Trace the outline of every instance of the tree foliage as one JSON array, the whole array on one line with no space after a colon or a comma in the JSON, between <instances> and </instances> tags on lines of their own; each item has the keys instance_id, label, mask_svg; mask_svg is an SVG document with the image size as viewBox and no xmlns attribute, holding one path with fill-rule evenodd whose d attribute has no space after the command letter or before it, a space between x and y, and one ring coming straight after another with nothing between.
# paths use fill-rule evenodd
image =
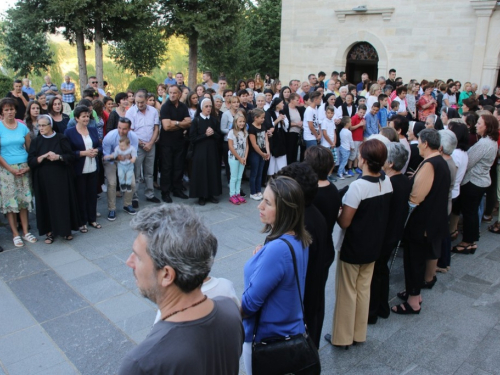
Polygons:
<instances>
[{"instance_id":1,"label":"tree foliage","mask_svg":"<svg viewBox=\"0 0 500 375\"><path fill-rule=\"evenodd\" d=\"M7 18L2 27L2 46L3 62L6 67L13 70L17 76L27 76L32 73L39 74L46 71L54 62L54 55L48 46L47 35L42 32L30 32L30 27L26 23L26 17L20 12L19 8L10 8L7 12Z\"/></svg>"},{"instance_id":2,"label":"tree foliage","mask_svg":"<svg viewBox=\"0 0 500 375\"><path fill-rule=\"evenodd\" d=\"M165 60L165 55L167 48L166 38L162 34L161 30L156 27L149 27L137 31L130 37L121 42L110 44L109 54L122 69L127 70L133 73L137 76L141 74L148 75L156 68L161 66Z\"/></svg>"},{"instance_id":3,"label":"tree foliage","mask_svg":"<svg viewBox=\"0 0 500 375\"><path fill-rule=\"evenodd\" d=\"M148 91L149 92L156 93L157 82L154 80L148 77L139 77L130 82L128 89L133 91L136 92L140 89L144 89Z\"/></svg>"},{"instance_id":4,"label":"tree foliage","mask_svg":"<svg viewBox=\"0 0 500 375\"><path fill-rule=\"evenodd\" d=\"M12 90L13 84L13 79L0 74L0 98L2 98L6 96L8 92L9 92Z\"/></svg>"}]
</instances>

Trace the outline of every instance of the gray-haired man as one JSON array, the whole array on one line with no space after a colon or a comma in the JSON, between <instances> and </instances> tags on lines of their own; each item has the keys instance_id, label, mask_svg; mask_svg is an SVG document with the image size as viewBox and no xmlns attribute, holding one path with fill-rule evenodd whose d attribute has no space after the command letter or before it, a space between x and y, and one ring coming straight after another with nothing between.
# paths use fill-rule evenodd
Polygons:
<instances>
[{"instance_id":1,"label":"gray-haired man","mask_svg":"<svg viewBox=\"0 0 500 375\"><path fill-rule=\"evenodd\" d=\"M154 325L150 333L142 343L126 355L119 371L119 375L142 374L182 375L201 374L213 375L224 374L238 374L244 334L240 315L236 304L228 298L209 299L200 292L203 281L210 272L217 249L217 240L192 209L187 206L175 204L164 204L160 206L149 206L140 211L131 222L131 227L139 233L133 245L133 251L126 263L132 269L141 294L159 306L162 319Z\"/></svg>"}]
</instances>

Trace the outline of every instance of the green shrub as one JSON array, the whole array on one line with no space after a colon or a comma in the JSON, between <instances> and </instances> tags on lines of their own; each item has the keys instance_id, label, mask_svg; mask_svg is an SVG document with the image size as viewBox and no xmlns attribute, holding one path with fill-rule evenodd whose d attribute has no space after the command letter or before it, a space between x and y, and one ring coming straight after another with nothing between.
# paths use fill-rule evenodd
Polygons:
<instances>
[{"instance_id":1,"label":"green shrub","mask_svg":"<svg viewBox=\"0 0 500 375\"><path fill-rule=\"evenodd\" d=\"M139 77L130 82L128 89L133 91L136 92L140 89L145 89L149 92L157 94L156 93L157 82L154 80L150 78L146 77Z\"/></svg>"},{"instance_id":2,"label":"green shrub","mask_svg":"<svg viewBox=\"0 0 500 375\"><path fill-rule=\"evenodd\" d=\"M7 94L8 92L12 91L13 87L13 79L10 78L6 76L0 74L0 98L4 98Z\"/></svg>"}]
</instances>

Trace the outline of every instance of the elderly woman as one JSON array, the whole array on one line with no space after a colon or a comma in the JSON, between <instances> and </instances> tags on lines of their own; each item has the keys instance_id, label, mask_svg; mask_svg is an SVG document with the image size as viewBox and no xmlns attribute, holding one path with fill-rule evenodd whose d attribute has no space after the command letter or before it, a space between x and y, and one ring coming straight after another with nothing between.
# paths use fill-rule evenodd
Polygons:
<instances>
[{"instance_id":1,"label":"elderly woman","mask_svg":"<svg viewBox=\"0 0 500 375\"><path fill-rule=\"evenodd\" d=\"M461 114L464 112L466 112L467 111L462 108L463 106L463 100L468 98L473 94L472 89L472 85L469 81L464 84L464 88L460 93L458 100L459 114Z\"/></svg>"},{"instance_id":2,"label":"elderly woman","mask_svg":"<svg viewBox=\"0 0 500 375\"><path fill-rule=\"evenodd\" d=\"M440 130L439 132L441 144L440 151L449 168L451 181L448 199L448 216L450 216L452 208L452 203L453 191L455 184L458 169L452 157L452 154L456 148L458 142L455 133L450 130ZM442 240L441 256L438 261L431 260L427 262L425 281L430 285L434 277L436 271L445 272L449 269L451 260L451 235L449 234Z\"/></svg>"},{"instance_id":3,"label":"elderly woman","mask_svg":"<svg viewBox=\"0 0 500 375\"><path fill-rule=\"evenodd\" d=\"M460 202L461 211L463 216L463 228L464 228L462 241L452 249L452 252L464 254L474 254L477 249L476 241L479 240L479 220L478 211L481 200L487 188L491 183L489 171L496 157L498 149L499 125L497 118L492 115L483 114L479 117L476 127L477 134L481 139L467 150L468 160L467 170L461 185Z\"/></svg>"},{"instance_id":4,"label":"elderly woman","mask_svg":"<svg viewBox=\"0 0 500 375\"><path fill-rule=\"evenodd\" d=\"M410 181L402 172L403 169L409 156L408 150L399 141L390 143L387 148L388 150L387 159L384 165L383 169L387 177L389 177L393 190L390 206L390 214L381 251L380 256L375 263L370 289L370 304L369 309L368 324L375 324L380 316L384 319L388 318L390 314L389 299L389 277L390 271L388 265L391 253L401 239L404 229L404 225L408 210L408 200L411 189L411 185Z\"/></svg>"},{"instance_id":5,"label":"elderly woman","mask_svg":"<svg viewBox=\"0 0 500 375\"><path fill-rule=\"evenodd\" d=\"M64 135L54 131L52 118L47 115L39 115L38 122L41 135L32 141L29 150L28 162L32 172L34 193L36 198L36 212L37 226L40 236L46 235L45 243L52 244L58 235L67 240L72 240L71 231L78 231L80 219L78 209L76 190L72 166L75 156L68 140Z\"/></svg>"},{"instance_id":6,"label":"elderly woman","mask_svg":"<svg viewBox=\"0 0 500 375\"><path fill-rule=\"evenodd\" d=\"M336 281L336 300L332 333L325 336L326 340L335 346L343 346L348 347L354 343L366 341L367 325L370 295L370 283L372 278L375 261L380 257L383 244L383 236L379 236L386 231L390 213L390 204L393 190L390 180L381 171L387 159L387 148L380 140L372 139L364 142L359 148L358 165L362 170L362 177L352 182L343 198L342 212L338 219L338 224L345 232L337 266Z\"/></svg>"},{"instance_id":7,"label":"elderly woman","mask_svg":"<svg viewBox=\"0 0 500 375\"><path fill-rule=\"evenodd\" d=\"M490 105L494 105L494 100L488 95L490 90L490 86L488 85L483 85L482 89L482 93L481 93L478 98L480 106Z\"/></svg>"},{"instance_id":8,"label":"elderly woman","mask_svg":"<svg viewBox=\"0 0 500 375\"><path fill-rule=\"evenodd\" d=\"M77 126L66 129L65 134L69 141L76 159L74 166L74 171L76 175L76 183L77 193L80 211L80 233L88 233L87 223L96 229L100 229L101 225L96 222L97 189L98 167L97 157L101 146L98 135L97 128L93 127L88 127L91 112L89 108L84 106L78 105L74 111L74 118Z\"/></svg>"},{"instance_id":9,"label":"elderly woman","mask_svg":"<svg viewBox=\"0 0 500 375\"><path fill-rule=\"evenodd\" d=\"M30 185L30 169L27 163L28 155L27 151L30 146L31 140L28 128L23 124L15 119L16 109L16 102L10 98L5 98L0 101L0 112L2 116L0 124L0 201L2 214L6 214L13 236L13 242L16 247L20 247L24 246L23 240L33 244L38 240L28 231L28 211L31 207L32 199L32 195ZM22 238L19 234L17 227L16 213L19 213L22 229L24 234Z\"/></svg>"},{"instance_id":10,"label":"elderly woman","mask_svg":"<svg viewBox=\"0 0 500 375\"><path fill-rule=\"evenodd\" d=\"M417 102L418 118L419 121L425 122L428 116L435 113L437 103L435 99L431 95L433 91L434 85L429 83L423 87L424 92Z\"/></svg>"},{"instance_id":11,"label":"elderly woman","mask_svg":"<svg viewBox=\"0 0 500 375\"><path fill-rule=\"evenodd\" d=\"M418 145L420 154L424 159L412 178L413 182L409 200L410 207L415 207L408 220L404 234L405 245L404 250L404 266L406 290L397 294L399 298L406 302L392 307L392 312L399 314L420 314L421 290L423 286L428 288L436 282L436 278L429 284L424 282L424 277L427 259L439 259L442 239L448 235L447 212L449 191L451 180L448 165L439 152L440 144L439 132L434 129L424 129L419 134L419 141Z\"/></svg>"},{"instance_id":12,"label":"elderly woman","mask_svg":"<svg viewBox=\"0 0 500 375\"><path fill-rule=\"evenodd\" d=\"M243 348L243 356L247 375L252 375L252 341L261 342L263 338L291 336L304 333L303 314L301 307L301 301L305 288L306 272L309 255L309 246L311 242L311 238L304 225L304 196L301 188L297 182L289 177L279 176L270 180L264 192L264 199L258 206L261 222L265 225L264 230L268 234L264 245L256 248L254 255L246 264L244 268L244 289L241 308L244 320L245 338ZM294 257L298 276L294 271Z\"/></svg>"},{"instance_id":13,"label":"elderly woman","mask_svg":"<svg viewBox=\"0 0 500 375\"><path fill-rule=\"evenodd\" d=\"M457 139L457 145L451 155L457 168L456 176L452 193L452 213L450 219L450 236L453 241L458 235L457 227L460 213L459 199L460 191L460 186L465 175L468 163L468 156L467 151L469 148L469 132L467 127L463 121L458 119L454 119L449 122L449 128L455 135Z\"/></svg>"},{"instance_id":14,"label":"elderly woman","mask_svg":"<svg viewBox=\"0 0 500 375\"><path fill-rule=\"evenodd\" d=\"M198 204L202 206L208 201L214 203L220 202L214 197L222 194L222 189L220 167L220 158L218 150L218 145L221 134L219 121L212 115L212 101L206 98L201 101L201 113L195 116L190 129L190 140L193 148L192 169L189 194L190 198L198 198Z\"/></svg>"}]
</instances>

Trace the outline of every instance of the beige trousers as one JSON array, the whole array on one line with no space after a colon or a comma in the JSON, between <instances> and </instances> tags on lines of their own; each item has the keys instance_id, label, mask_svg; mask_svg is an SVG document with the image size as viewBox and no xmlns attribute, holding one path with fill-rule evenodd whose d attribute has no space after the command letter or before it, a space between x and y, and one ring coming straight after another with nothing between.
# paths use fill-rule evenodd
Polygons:
<instances>
[{"instance_id":1,"label":"beige trousers","mask_svg":"<svg viewBox=\"0 0 500 375\"><path fill-rule=\"evenodd\" d=\"M117 179L116 175L117 169L117 165L113 162L109 162L103 161L105 175L107 180L107 187L108 209L110 211L116 211L116 191ZM123 203L124 207L132 205L132 197L135 190L135 178L132 178L131 186L132 188L132 192L124 192L123 195L124 198Z\"/></svg>"},{"instance_id":2,"label":"beige trousers","mask_svg":"<svg viewBox=\"0 0 500 375\"><path fill-rule=\"evenodd\" d=\"M336 282L336 300L334 312L332 336L332 344L341 346L350 345L354 342L366 342L367 324L369 311L370 291L370 287L374 266L374 262L360 265L346 263L338 259L337 263Z\"/></svg>"}]
</instances>

